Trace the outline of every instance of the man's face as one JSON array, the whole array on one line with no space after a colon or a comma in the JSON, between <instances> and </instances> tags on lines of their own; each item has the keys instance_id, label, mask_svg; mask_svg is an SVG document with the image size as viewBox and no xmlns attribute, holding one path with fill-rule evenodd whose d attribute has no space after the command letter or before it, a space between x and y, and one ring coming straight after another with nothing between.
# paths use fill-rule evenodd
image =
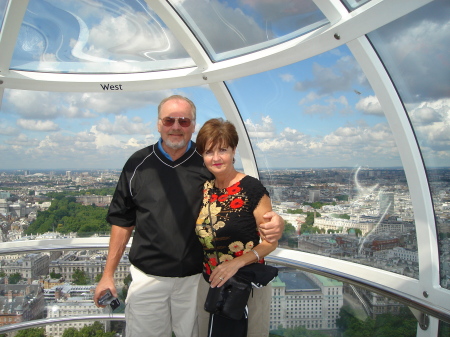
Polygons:
<instances>
[{"instance_id":1,"label":"man's face","mask_svg":"<svg viewBox=\"0 0 450 337\"><path fill-rule=\"evenodd\" d=\"M173 99L164 103L161 108L158 123L158 130L165 146L174 150L186 147L190 140L195 130L195 123L191 109L191 106L185 100ZM172 126L164 126L163 121L167 117L171 117L176 118ZM179 117L184 118L188 118L192 121L189 126L181 126Z\"/></svg>"}]
</instances>

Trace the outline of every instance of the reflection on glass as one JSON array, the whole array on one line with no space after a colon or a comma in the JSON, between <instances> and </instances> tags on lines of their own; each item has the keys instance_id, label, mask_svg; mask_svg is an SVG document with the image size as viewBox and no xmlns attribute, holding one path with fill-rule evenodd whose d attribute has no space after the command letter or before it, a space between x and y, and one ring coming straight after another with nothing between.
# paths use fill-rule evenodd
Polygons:
<instances>
[{"instance_id":1,"label":"reflection on glass","mask_svg":"<svg viewBox=\"0 0 450 337\"><path fill-rule=\"evenodd\" d=\"M267 1L225 1L221 0L203 1L192 0L182 1L170 1L190 27L210 56L214 61L218 61L248 53L268 47L302 35L328 23L325 17L312 0L294 1L289 0Z\"/></svg>"},{"instance_id":2,"label":"reflection on glass","mask_svg":"<svg viewBox=\"0 0 450 337\"><path fill-rule=\"evenodd\" d=\"M8 4L8 0L0 0L0 32L2 31L2 27L6 10Z\"/></svg>"},{"instance_id":3,"label":"reflection on glass","mask_svg":"<svg viewBox=\"0 0 450 337\"><path fill-rule=\"evenodd\" d=\"M179 68L195 65L186 52L162 22L144 1L133 0L121 1L117 0L92 2L79 1L35 0L30 1L20 30L11 64L11 69L22 70L56 72L102 73L106 72L119 73Z\"/></svg>"},{"instance_id":4,"label":"reflection on glass","mask_svg":"<svg viewBox=\"0 0 450 337\"><path fill-rule=\"evenodd\" d=\"M449 121L450 93L448 85L450 76L450 65L448 58L450 47L448 43L450 36L450 2L443 0L437 0L404 17L369 34L369 37L389 72L403 101L416 135L422 153L426 168L433 200L437 228L440 257L440 264L441 286L450 289L449 277L450 273L450 172L449 166L450 160L450 125Z\"/></svg>"},{"instance_id":5,"label":"reflection on glass","mask_svg":"<svg viewBox=\"0 0 450 337\"><path fill-rule=\"evenodd\" d=\"M241 113L253 146L262 181L269 190L275 208L289 224L280 245L286 247L372 266L418 279L418 264L417 245L414 217L408 186L393 136L382 110L364 75L347 49L342 47L301 63L268 72L231 81L227 85Z\"/></svg>"},{"instance_id":6,"label":"reflection on glass","mask_svg":"<svg viewBox=\"0 0 450 337\"><path fill-rule=\"evenodd\" d=\"M439 328L438 337L446 337L450 335L450 323L445 322L441 321L439 321Z\"/></svg>"},{"instance_id":7,"label":"reflection on glass","mask_svg":"<svg viewBox=\"0 0 450 337\"><path fill-rule=\"evenodd\" d=\"M408 336L415 336L417 328L417 321L407 307L393 300L355 286L322 276L289 268L280 267L279 275L272 283L272 299L270 311L270 333L276 336L309 336L308 330L317 332L313 335L319 337L346 335L344 336L384 336L387 330L389 335Z\"/></svg>"},{"instance_id":8,"label":"reflection on glass","mask_svg":"<svg viewBox=\"0 0 450 337\"><path fill-rule=\"evenodd\" d=\"M372 0L342 0L342 1L344 4L350 11L355 9Z\"/></svg>"}]
</instances>

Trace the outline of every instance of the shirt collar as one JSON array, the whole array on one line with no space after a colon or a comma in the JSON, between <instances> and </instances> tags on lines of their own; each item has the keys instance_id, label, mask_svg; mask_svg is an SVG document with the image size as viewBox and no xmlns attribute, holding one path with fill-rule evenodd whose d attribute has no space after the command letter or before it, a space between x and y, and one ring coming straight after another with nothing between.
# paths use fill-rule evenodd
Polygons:
<instances>
[{"instance_id":1,"label":"shirt collar","mask_svg":"<svg viewBox=\"0 0 450 337\"><path fill-rule=\"evenodd\" d=\"M161 137L158 141L158 146L159 150L163 153L165 157L172 161L173 161L170 155L163 149L162 144L162 139ZM185 153L190 150L190 149L192 145L192 141L189 141L189 143Z\"/></svg>"}]
</instances>

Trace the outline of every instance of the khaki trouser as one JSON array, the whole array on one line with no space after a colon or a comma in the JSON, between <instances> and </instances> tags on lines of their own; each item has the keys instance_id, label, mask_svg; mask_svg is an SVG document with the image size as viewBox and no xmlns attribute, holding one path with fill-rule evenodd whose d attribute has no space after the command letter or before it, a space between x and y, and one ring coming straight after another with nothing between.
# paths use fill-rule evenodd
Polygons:
<instances>
[{"instance_id":1,"label":"khaki trouser","mask_svg":"<svg viewBox=\"0 0 450 337\"><path fill-rule=\"evenodd\" d=\"M253 289L253 296L251 293L248 304L249 317L248 326L248 337L265 337L269 336L270 317L271 289L271 283L263 288ZM205 281L203 277L201 277L198 289L198 307L199 337L206 337L208 334L209 313L203 309L209 287L209 283Z\"/></svg>"},{"instance_id":2,"label":"khaki trouser","mask_svg":"<svg viewBox=\"0 0 450 337\"><path fill-rule=\"evenodd\" d=\"M197 312L196 308L197 290L201 274L185 277L161 277L148 275L131 265L130 270L132 277L132 281L127 295L125 312L126 320L126 337L172 337L172 330L178 337L198 337Z\"/></svg>"}]
</instances>

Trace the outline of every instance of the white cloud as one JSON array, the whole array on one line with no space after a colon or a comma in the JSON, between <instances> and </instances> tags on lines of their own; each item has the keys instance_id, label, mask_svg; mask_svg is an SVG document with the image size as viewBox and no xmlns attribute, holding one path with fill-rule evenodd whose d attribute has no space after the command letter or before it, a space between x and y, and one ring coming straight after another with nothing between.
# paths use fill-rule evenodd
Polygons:
<instances>
[{"instance_id":1,"label":"white cloud","mask_svg":"<svg viewBox=\"0 0 450 337\"><path fill-rule=\"evenodd\" d=\"M4 143L13 146L13 148L31 147L36 145L39 142L35 139L30 138L26 135L21 133L16 136L17 137L10 138L4 141Z\"/></svg>"},{"instance_id":2,"label":"white cloud","mask_svg":"<svg viewBox=\"0 0 450 337\"><path fill-rule=\"evenodd\" d=\"M375 167L388 164L395 165L401 165L399 154L391 130L387 124L379 124L372 126L361 123L340 127L324 136L313 137L291 127L286 128L278 134L272 131L272 137L261 138L251 138L259 160L269 161L273 167L294 166L300 167L311 166L340 166L367 165ZM246 124L261 125L247 119ZM274 127L269 122L266 126Z\"/></svg>"},{"instance_id":3,"label":"white cloud","mask_svg":"<svg viewBox=\"0 0 450 337\"><path fill-rule=\"evenodd\" d=\"M407 103L449 98L449 88L447 84L450 77L450 68L448 64L448 56L450 52L450 46L448 42L450 37L450 11L448 6L443 6L443 2L436 1L428 6L428 11L421 11L411 14L412 20L397 20L369 35L375 44L375 48L380 51L381 57L385 59L386 65L397 86L407 93L403 98ZM426 17L420 13L427 13Z\"/></svg>"},{"instance_id":4,"label":"white cloud","mask_svg":"<svg viewBox=\"0 0 450 337\"><path fill-rule=\"evenodd\" d=\"M146 92L84 93L70 93L15 90L6 90L2 110L11 113L16 113L26 119L42 119L49 120L61 117L72 118L93 118L101 114L121 114L133 109L141 108L152 104L157 105L164 98L173 94L173 90Z\"/></svg>"},{"instance_id":5,"label":"white cloud","mask_svg":"<svg viewBox=\"0 0 450 337\"><path fill-rule=\"evenodd\" d=\"M312 69L313 77L312 79L304 80L295 84L295 89L299 91L315 91L320 96L333 94L354 89L351 88L367 85L366 79L360 67L352 56L343 56L332 67L324 66L318 63L314 63Z\"/></svg>"},{"instance_id":6,"label":"white cloud","mask_svg":"<svg viewBox=\"0 0 450 337\"><path fill-rule=\"evenodd\" d=\"M284 73L286 74L281 74L280 77L281 78L283 82L293 82L295 79L293 74Z\"/></svg>"},{"instance_id":7,"label":"white cloud","mask_svg":"<svg viewBox=\"0 0 450 337\"><path fill-rule=\"evenodd\" d=\"M7 135L7 136L16 134L18 133L18 129L14 127L10 126L4 126L0 124L0 135ZM2 123L3 125L3 122Z\"/></svg>"},{"instance_id":8,"label":"white cloud","mask_svg":"<svg viewBox=\"0 0 450 337\"><path fill-rule=\"evenodd\" d=\"M303 108L303 113L310 115L320 115L329 116L333 114L335 110L334 106L330 105L326 105L315 104L308 106L307 106Z\"/></svg>"},{"instance_id":9,"label":"white cloud","mask_svg":"<svg viewBox=\"0 0 450 337\"><path fill-rule=\"evenodd\" d=\"M16 122L17 125L24 129L35 131L42 131L46 132L53 131L57 131L60 129L58 125L52 121L33 120L25 119L18 119Z\"/></svg>"},{"instance_id":10,"label":"white cloud","mask_svg":"<svg viewBox=\"0 0 450 337\"><path fill-rule=\"evenodd\" d=\"M128 134L130 135L135 134L139 134L144 135L148 133L150 128L150 123L143 124L140 118L135 119L134 121L130 121L127 116L120 115L115 117L114 123L111 123L108 119L104 118L99 121L96 125L96 129L101 132L112 135L117 134Z\"/></svg>"},{"instance_id":11,"label":"white cloud","mask_svg":"<svg viewBox=\"0 0 450 337\"><path fill-rule=\"evenodd\" d=\"M270 138L274 136L275 134L275 128L272 119L268 116L264 116L266 117L262 117L262 124L257 124L253 123L250 119L248 119L244 122L248 133L251 138Z\"/></svg>"},{"instance_id":12,"label":"white cloud","mask_svg":"<svg viewBox=\"0 0 450 337\"><path fill-rule=\"evenodd\" d=\"M368 96L362 98L358 101L356 105L356 109L363 112L364 114L371 115L384 116L384 113L378 100L376 96Z\"/></svg>"},{"instance_id":13,"label":"white cloud","mask_svg":"<svg viewBox=\"0 0 450 337\"><path fill-rule=\"evenodd\" d=\"M450 109L450 98L431 101L423 102L416 106L409 109L409 112L411 120L416 127L419 127L435 123L444 122L450 122L450 117L448 113Z\"/></svg>"},{"instance_id":14,"label":"white cloud","mask_svg":"<svg viewBox=\"0 0 450 337\"><path fill-rule=\"evenodd\" d=\"M299 105L302 105L307 104L311 102L315 101L319 99L324 96L321 96L316 93L316 92L312 91L313 92L310 92L303 98L299 101Z\"/></svg>"},{"instance_id":15,"label":"white cloud","mask_svg":"<svg viewBox=\"0 0 450 337\"><path fill-rule=\"evenodd\" d=\"M433 165L437 162L450 162L450 116L448 112L450 109L450 99L444 99L431 102L423 102L409 112L411 121L413 125L421 148L427 164Z\"/></svg>"}]
</instances>

